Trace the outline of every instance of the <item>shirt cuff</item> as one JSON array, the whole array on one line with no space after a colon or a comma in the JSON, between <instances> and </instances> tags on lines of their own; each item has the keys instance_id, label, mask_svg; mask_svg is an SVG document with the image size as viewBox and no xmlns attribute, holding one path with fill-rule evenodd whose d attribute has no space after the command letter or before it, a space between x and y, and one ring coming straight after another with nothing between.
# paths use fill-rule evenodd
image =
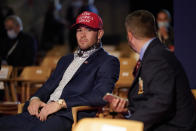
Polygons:
<instances>
[{"instance_id":1,"label":"shirt cuff","mask_svg":"<svg viewBox=\"0 0 196 131\"><path fill-rule=\"evenodd\" d=\"M131 118L132 115L130 111L128 110L127 114L123 116L127 119Z\"/></svg>"},{"instance_id":2,"label":"shirt cuff","mask_svg":"<svg viewBox=\"0 0 196 131\"><path fill-rule=\"evenodd\" d=\"M40 101L40 98L35 96L34 96L29 100L31 101L35 99L39 99Z\"/></svg>"}]
</instances>

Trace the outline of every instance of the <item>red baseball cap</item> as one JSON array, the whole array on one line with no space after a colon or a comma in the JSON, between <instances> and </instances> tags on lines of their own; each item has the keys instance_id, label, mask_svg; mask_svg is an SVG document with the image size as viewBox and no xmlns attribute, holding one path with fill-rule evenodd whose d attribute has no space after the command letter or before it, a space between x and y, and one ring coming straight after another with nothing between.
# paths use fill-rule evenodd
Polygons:
<instances>
[{"instance_id":1,"label":"red baseball cap","mask_svg":"<svg viewBox=\"0 0 196 131\"><path fill-rule=\"evenodd\" d=\"M86 11L85 11L79 15L76 20L76 23L72 25L72 28L76 28L80 25L83 25L89 27L93 29L103 29L103 23L101 17L96 14L92 12Z\"/></svg>"}]
</instances>

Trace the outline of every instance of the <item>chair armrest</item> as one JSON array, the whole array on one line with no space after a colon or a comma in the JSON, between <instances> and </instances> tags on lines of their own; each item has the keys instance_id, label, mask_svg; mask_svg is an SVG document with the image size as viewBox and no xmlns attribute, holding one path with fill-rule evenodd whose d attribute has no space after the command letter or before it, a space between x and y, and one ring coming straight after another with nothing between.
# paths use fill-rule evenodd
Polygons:
<instances>
[{"instance_id":1,"label":"chair armrest","mask_svg":"<svg viewBox=\"0 0 196 131\"><path fill-rule=\"evenodd\" d=\"M21 113L22 113L24 105L24 103L20 103L19 105L18 103L18 114Z\"/></svg>"},{"instance_id":2,"label":"chair armrest","mask_svg":"<svg viewBox=\"0 0 196 131\"><path fill-rule=\"evenodd\" d=\"M72 128L76 126L75 125L77 124L77 115L78 111L94 110L99 109L101 108L99 107L85 106L78 106L76 107L72 107L72 111L73 121L74 121L72 125Z\"/></svg>"}]
</instances>

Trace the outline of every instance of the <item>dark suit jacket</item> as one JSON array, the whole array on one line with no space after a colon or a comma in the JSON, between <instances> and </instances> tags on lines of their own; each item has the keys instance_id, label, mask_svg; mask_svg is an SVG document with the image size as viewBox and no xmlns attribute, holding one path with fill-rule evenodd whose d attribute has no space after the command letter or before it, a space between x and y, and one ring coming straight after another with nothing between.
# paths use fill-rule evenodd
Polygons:
<instances>
[{"instance_id":1,"label":"dark suit jacket","mask_svg":"<svg viewBox=\"0 0 196 131\"><path fill-rule=\"evenodd\" d=\"M112 92L119 75L120 66L119 62L117 58L110 55L101 48L101 49L96 52L89 57L80 67L69 82L65 87L60 98L65 100L67 105L67 109L60 110L55 114L60 115L72 119L72 117L71 108L75 106L99 106L107 104L102 99L104 95L108 92ZM72 55L65 56L60 59L55 70L52 74L51 76L43 86L44 87L40 88L34 96L35 96L39 97L42 101L46 102L49 100L50 96L57 87L62 78L65 71L72 61L74 57L73 53ZM83 112L79 114L79 117L95 116L95 112Z\"/></svg>"},{"instance_id":2,"label":"dark suit jacket","mask_svg":"<svg viewBox=\"0 0 196 131\"><path fill-rule=\"evenodd\" d=\"M138 120L144 122L145 131L188 131L192 130L195 124L196 116L196 109L194 103L194 99L192 95L189 87L189 83L183 68L181 64L177 59L174 54L166 49L164 45L157 38L151 42L144 55L141 65L131 88L130 89L128 97L130 105L128 107L132 114L130 119L134 120ZM143 79L143 84L144 94L138 94L139 86L139 78Z\"/></svg>"},{"instance_id":3,"label":"dark suit jacket","mask_svg":"<svg viewBox=\"0 0 196 131\"><path fill-rule=\"evenodd\" d=\"M33 38L29 35L23 32L20 32L17 37L18 38L11 40L5 34L3 38L0 38L0 57L2 57L2 59L7 60L8 64L14 66L26 66L33 65L35 61L37 46L37 44L34 38ZM8 53L8 52L12 47L15 43L17 40L18 42L18 43L16 47L13 51L8 57L8 58L6 57Z\"/></svg>"}]
</instances>

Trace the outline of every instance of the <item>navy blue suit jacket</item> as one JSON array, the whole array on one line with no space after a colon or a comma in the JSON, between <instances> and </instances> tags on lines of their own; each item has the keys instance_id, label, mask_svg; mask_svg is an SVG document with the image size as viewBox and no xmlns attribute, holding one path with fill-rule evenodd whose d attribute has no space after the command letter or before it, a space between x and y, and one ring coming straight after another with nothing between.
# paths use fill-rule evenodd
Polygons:
<instances>
[{"instance_id":1,"label":"navy blue suit jacket","mask_svg":"<svg viewBox=\"0 0 196 131\"><path fill-rule=\"evenodd\" d=\"M110 55L101 48L101 49L96 52L89 57L80 67L69 82L65 87L60 98L60 99L64 99L67 105L67 109L63 109L55 113L58 115L64 116L69 118L72 119L71 107L78 106L98 106L107 104L102 99L104 95L108 92L112 92L115 85L115 82L118 80L120 67L119 60L115 57ZM36 92L34 96L36 96L40 98L43 102L47 102L49 100L50 96L58 86L62 78L65 71L70 64L74 58L74 57L73 53L69 55L65 56L60 59L55 70L45 84ZM95 112L87 113L83 112L83 115L81 112L81 117L94 116Z\"/></svg>"}]
</instances>

